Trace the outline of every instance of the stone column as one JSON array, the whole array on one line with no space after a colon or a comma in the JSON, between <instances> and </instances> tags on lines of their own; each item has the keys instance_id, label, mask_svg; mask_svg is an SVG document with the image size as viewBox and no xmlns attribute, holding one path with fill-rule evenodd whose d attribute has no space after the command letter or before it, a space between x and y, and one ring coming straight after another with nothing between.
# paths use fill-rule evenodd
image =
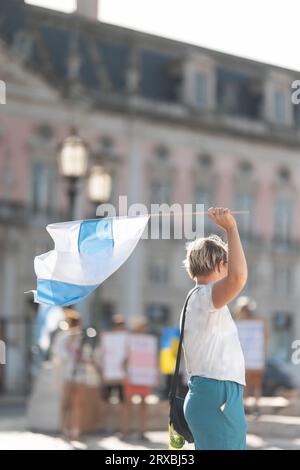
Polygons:
<instances>
[{"instance_id":1,"label":"stone column","mask_svg":"<svg viewBox=\"0 0 300 470\"><path fill-rule=\"evenodd\" d=\"M136 248L130 257L126 262L122 271L122 295L120 298L120 304L121 312L128 321L130 317L144 314L143 297L143 281L145 269L144 259L145 257L145 241L141 240ZM145 184L144 179L144 159L143 150L139 136L141 131L138 127L137 123L133 120L128 122L128 188L127 192L128 198L128 208L133 204L144 202L144 198L143 189Z\"/></svg>"}]
</instances>

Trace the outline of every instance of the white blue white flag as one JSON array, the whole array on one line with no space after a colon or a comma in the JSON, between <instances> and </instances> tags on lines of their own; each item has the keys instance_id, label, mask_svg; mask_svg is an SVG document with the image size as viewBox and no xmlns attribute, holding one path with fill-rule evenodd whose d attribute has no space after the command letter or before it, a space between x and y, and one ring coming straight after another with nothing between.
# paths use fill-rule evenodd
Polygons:
<instances>
[{"instance_id":1,"label":"white blue white flag","mask_svg":"<svg viewBox=\"0 0 300 470\"><path fill-rule=\"evenodd\" d=\"M52 238L55 245L53 250L36 257L34 263L35 272L37 277L37 290L33 291L35 302L44 304L65 306L74 304L85 298L124 263L133 251L142 235L150 216L138 216L136 217L106 218L51 224L47 226L47 230Z\"/></svg>"}]
</instances>

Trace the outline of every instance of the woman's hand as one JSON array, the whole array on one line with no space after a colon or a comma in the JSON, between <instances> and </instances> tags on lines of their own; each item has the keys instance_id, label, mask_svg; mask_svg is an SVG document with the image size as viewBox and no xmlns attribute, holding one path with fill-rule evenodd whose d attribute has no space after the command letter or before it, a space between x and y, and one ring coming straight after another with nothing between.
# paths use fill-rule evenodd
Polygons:
<instances>
[{"instance_id":1,"label":"woman's hand","mask_svg":"<svg viewBox=\"0 0 300 470\"><path fill-rule=\"evenodd\" d=\"M217 207L217 208L212 207L208 209L208 215L210 219L211 219L218 225L226 231L231 229L232 228L236 227L236 221L235 219L228 208Z\"/></svg>"}]
</instances>

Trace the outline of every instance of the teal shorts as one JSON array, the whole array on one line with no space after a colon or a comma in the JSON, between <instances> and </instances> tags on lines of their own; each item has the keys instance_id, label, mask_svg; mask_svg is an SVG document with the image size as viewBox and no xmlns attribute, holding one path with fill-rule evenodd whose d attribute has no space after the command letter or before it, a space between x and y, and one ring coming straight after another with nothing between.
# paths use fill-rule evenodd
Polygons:
<instances>
[{"instance_id":1,"label":"teal shorts","mask_svg":"<svg viewBox=\"0 0 300 470\"><path fill-rule=\"evenodd\" d=\"M194 437L195 445L195 450L246 450L246 438L247 426L243 402L243 385L230 381L222 381L199 376L192 376L189 382L189 390L185 398L184 409L185 418Z\"/></svg>"}]
</instances>

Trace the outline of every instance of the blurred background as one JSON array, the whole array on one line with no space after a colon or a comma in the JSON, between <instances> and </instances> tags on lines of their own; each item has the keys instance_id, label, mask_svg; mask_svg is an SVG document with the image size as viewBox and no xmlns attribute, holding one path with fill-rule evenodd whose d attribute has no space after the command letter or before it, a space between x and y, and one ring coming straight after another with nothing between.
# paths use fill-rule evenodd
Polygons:
<instances>
[{"instance_id":1,"label":"blurred background","mask_svg":"<svg viewBox=\"0 0 300 470\"><path fill-rule=\"evenodd\" d=\"M225 46L231 53L199 46L196 38L183 37L167 25L172 24L172 12L166 17L166 11L151 16L153 34L103 21L101 1L60 2L63 12L35 5L43 1L0 0L0 79L6 84L6 104L0 104L0 338L6 345L6 365L0 365L0 435L4 446L18 447L26 433L28 447L72 447L68 440L44 436L60 432L59 421L49 424L49 415L37 410L48 409L50 399L36 385L53 359L52 334L58 330L67 331L70 325L66 312L52 312L41 312L25 292L35 287L33 257L52 248L51 240L44 227L49 223L73 219L93 218L98 204L110 202L118 207L118 196L126 194L129 203L205 204L206 209L212 205L250 211L250 216L238 219L249 267L248 283L242 294L255 303L255 315L267 324L266 352L267 362L262 374L262 394L268 397L249 412L249 446L255 448L300 448L300 366L292 362L292 342L300 338L299 292L300 272L300 217L298 207L300 200L300 105L293 104L291 98L293 80L300 79L300 71L287 44L276 43L268 57L265 43L261 43L265 58L251 53L251 40L243 52L237 37ZM133 318L143 317L148 332L156 338L159 380L147 399L149 422L146 447L162 448L166 447L168 374L161 362L161 349L172 349L172 340L178 337L176 328L183 299L191 284L182 266L185 240L142 240L129 261L86 301L77 306L82 319L81 325L92 351L97 349L100 333L113 330L115 314L121 315L128 327ZM100 448L135 448L136 443L128 443L109 426L85 446ZM123 8L120 14L133 28L133 10ZM206 220L204 233L219 232ZM254 24L252 43L260 43L262 36L256 37ZM43 4L55 8L58 2L50 1ZM112 394L112 407L119 399ZM37 431L36 437L26 431Z\"/></svg>"}]
</instances>

